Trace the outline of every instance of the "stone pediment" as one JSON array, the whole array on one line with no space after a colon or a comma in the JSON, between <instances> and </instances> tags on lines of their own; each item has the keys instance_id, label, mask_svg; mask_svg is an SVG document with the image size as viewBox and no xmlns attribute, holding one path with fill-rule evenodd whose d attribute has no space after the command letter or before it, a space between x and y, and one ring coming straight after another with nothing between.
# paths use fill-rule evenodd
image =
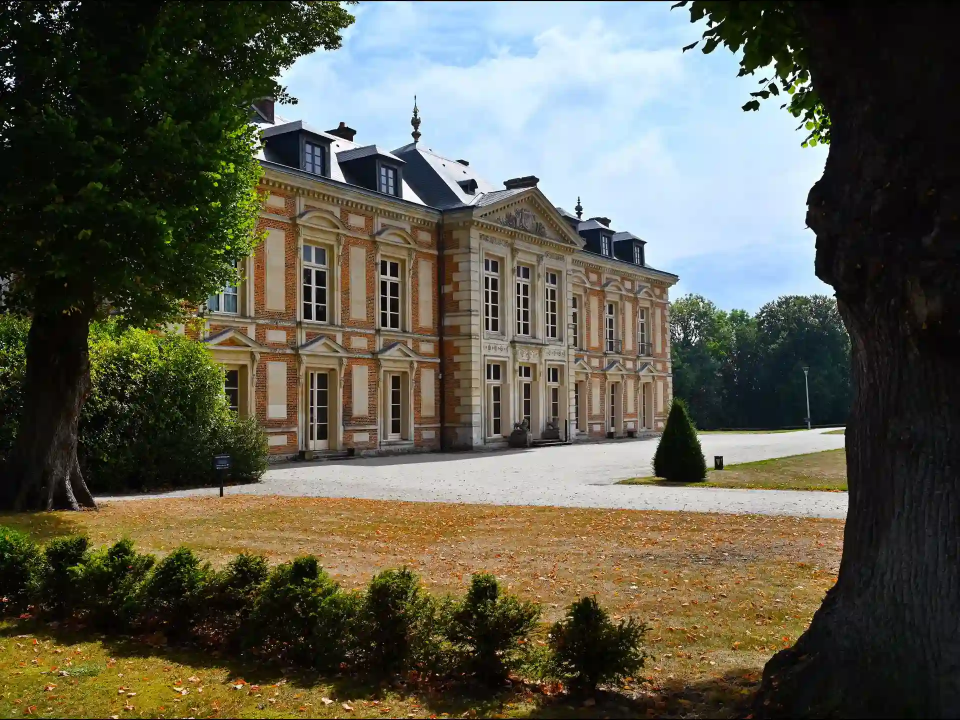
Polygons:
<instances>
[{"instance_id":1,"label":"stone pediment","mask_svg":"<svg viewBox=\"0 0 960 720\"><path fill-rule=\"evenodd\" d=\"M235 328L230 328L217 333L203 340L202 342L212 348L251 351L249 350L264 351L270 349L249 337L249 336Z\"/></svg>"},{"instance_id":2,"label":"stone pediment","mask_svg":"<svg viewBox=\"0 0 960 720\"><path fill-rule=\"evenodd\" d=\"M605 373L609 373L622 374L629 372L625 366L618 360L614 360L607 365L603 370Z\"/></svg>"},{"instance_id":3,"label":"stone pediment","mask_svg":"<svg viewBox=\"0 0 960 720\"><path fill-rule=\"evenodd\" d=\"M303 344L298 348L299 352L304 354L321 355L343 357L351 357L352 354L330 337L325 335L321 335Z\"/></svg>"},{"instance_id":4,"label":"stone pediment","mask_svg":"<svg viewBox=\"0 0 960 720\"><path fill-rule=\"evenodd\" d=\"M584 245L582 240L537 188L532 188L528 191L518 195L512 195L499 202L483 209L475 216L479 219L498 226L504 230L522 233L579 249Z\"/></svg>"},{"instance_id":5,"label":"stone pediment","mask_svg":"<svg viewBox=\"0 0 960 720\"><path fill-rule=\"evenodd\" d=\"M381 358L402 359L417 360L425 360L425 358L409 348L406 344L399 342L393 342L380 350L376 355Z\"/></svg>"},{"instance_id":6,"label":"stone pediment","mask_svg":"<svg viewBox=\"0 0 960 720\"><path fill-rule=\"evenodd\" d=\"M638 374L645 375L656 375L655 371L651 363L644 363L638 367Z\"/></svg>"},{"instance_id":7,"label":"stone pediment","mask_svg":"<svg viewBox=\"0 0 960 720\"><path fill-rule=\"evenodd\" d=\"M593 370L583 357L577 357L574 362L574 371L579 372L591 373Z\"/></svg>"}]
</instances>

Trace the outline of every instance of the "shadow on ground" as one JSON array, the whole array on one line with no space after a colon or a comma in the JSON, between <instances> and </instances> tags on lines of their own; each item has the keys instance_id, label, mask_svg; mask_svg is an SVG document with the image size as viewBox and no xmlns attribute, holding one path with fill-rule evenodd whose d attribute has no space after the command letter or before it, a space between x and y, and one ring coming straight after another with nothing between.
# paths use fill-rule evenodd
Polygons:
<instances>
[{"instance_id":1,"label":"shadow on ground","mask_svg":"<svg viewBox=\"0 0 960 720\"><path fill-rule=\"evenodd\" d=\"M50 640L63 646L97 640L112 657L130 660L151 658L208 670L222 670L232 678L242 678L251 685L267 686L282 681L295 688L305 690L318 685L328 688L333 696L351 698L355 701L385 701L389 694L402 699L413 699L434 716L446 714L452 717L479 717L504 716L534 718L623 718L646 717L689 718L744 718L759 683L759 671L751 668L739 668L721 675L690 683L674 680L659 688L625 689L621 691L602 690L594 697L586 699L565 694L546 694L540 685L519 682L495 691L461 681L408 684L398 680L380 681L340 675L332 676L262 664L253 659L239 660L189 647L151 645L137 638L103 635L89 630L24 621L0 629L0 637L11 638L27 633L41 641ZM92 673L107 672L105 667Z\"/></svg>"}]
</instances>

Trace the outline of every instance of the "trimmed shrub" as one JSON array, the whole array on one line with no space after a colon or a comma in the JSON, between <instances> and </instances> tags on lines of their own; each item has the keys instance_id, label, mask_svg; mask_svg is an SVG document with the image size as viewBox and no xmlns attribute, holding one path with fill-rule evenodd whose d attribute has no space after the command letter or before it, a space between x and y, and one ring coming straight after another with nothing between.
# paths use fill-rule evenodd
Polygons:
<instances>
[{"instance_id":1,"label":"trimmed shrub","mask_svg":"<svg viewBox=\"0 0 960 720\"><path fill-rule=\"evenodd\" d=\"M192 550L181 546L160 561L139 587L140 598L139 605L143 614L143 622L146 628L165 631L175 638L182 638L198 620L198 611L204 595L204 591L212 573L209 564L202 564Z\"/></svg>"},{"instance_id":2,"label":"trimmed shrub","mask_svg":"<svg viewBox=\"0 0 960 720\"><path fill-rule=\"evenodd\" d=\"M655 476L676 482L699 482L706 478L706 465L701 446L694 426L688 415L685 404L679 399L674 399L666 424L654 456L653 467Z\"/></svg>"},{"instance_id":3,"label":"trimmed shrub","mask_svg":"<svg viewBox=\"0 0 960 720\"><path fill-rule=\"evenodd\" d=\"M70 614L81 600L77 587L81 581L88 556L88 539L84 536L70 536L51 540L44 548L44 567L40 590L41 605L45 611L61 618Z\"/></svg>"},{"instance_id":4,"label":"trimmed shrub","mask_svg":"<svg viewBox=\"0 0 960 720\"><path fill-rule=\"evenodd\" d=\"M569 606L565 617L553 625L550 635L550 645L554 655L554 665L558 676L568 680L572 690L583 692L594 692L599 684L616 682L635 674L642 668L646 656L639 645L647 627L631 617L615 625L594 597L584 597Z\"/></svg>"},{"instance_id":5,"label":"trimmed shrub","mask_svg":"<svg viewBox=\"0 0 960 720\"><path fill-rule=\"evenodd\" d=\"M317 557L305 556L276 567L267 578L254 605L244 638L246 647L270 658L325 669L335 669L348 659L348 651L354 645L351 631L355 626L360 606L359 595L340 592L339 586L319 565Z\"/></svg>"},{"instance_id":6,"label":"trimmed shrub","mask_svg":"<svg viewBox=\"0 0 960 720\"><path fill-rule=\"evenodd\" d=\"M493 684L501 683L507 676L509 668L516 654L519 641L525 638L533 630L541 613L540 605L502 594L496 578L488 573L473 574L470 588L465 598L454 611L450 631L450 639L468 650L472 656L468 661L474 671L481 680Z\"/></svg>"},{"instance_id":7,"label":"trimmed shrub","mask_svg":"<svg viewBox=\"0 0 960 720\"><path fill-rule=\"evenodd\" d=\"M357 632L361 650L361 660L370 667L382 673L396 673L410 668L414 662L432 654L430 646L433 640L436 615L429 596L422 590L418 576L406 567L400 570L386 570L373 577L364 595L359 627Z\"/></svg>"},{"instance_id":8,"label":"trimmed shrub","mask_svg":"<svg viewBox=\"0 0 960 720\"><path fill-rule=\"evenodd\" d=\"M212 485L220 482L213 468L213 455L229 452L233 459L232 479L256 482L267 468L267 438L254 419L239 419L226 406L223 371L201 344L178 335L162 336L140 330L121 330L115 322L92 325L90 339L91 391L80 414L78 456L88 486L95 494L166 487ZM12 448L22 408L22 388L29 320L13 315L0 315L0 462Z\"/></svg>"},{"instance_id":9,"label":"trimmed shrub","mask_svg":"<svg viewBox=\"0 0 960 720\"><path fill-rule=\"evenodd\" d=\"M213 574L207 582L201 610L202 616L197 629L198 636L205 644L239 649L239 631L246 625L261 588L270 573L266 560L263 556L243 553L239 555L222 570Z\"/></svg>"},{"instance_id":10,"label":"trimmed shrub","mask_svg":"<svg viewBox=\"0 0 960 720\"><path fill-rule=\"evenodd\" d=\"M36 544L26 535L10 528L0 526L0 612L23 611L29 602L36 597L40 582L43 568L42 554Z\"/></svg>"},{"instance_id":11,"label":"trimmed shrub","mask_svg":"<svg viewBox=\"0 0 960 720\"><path fill-rule=\"evenodd\" d=\"M126 538L118 541L113 546L95 551L90 554L84 568L81 580L83 605L89 612L92 623L100 628L114 630L126 630L132 625L140 613L140 598L139 587L155 563L154 555L135 553L132 541Z\"/></svg>"}]
</instances>

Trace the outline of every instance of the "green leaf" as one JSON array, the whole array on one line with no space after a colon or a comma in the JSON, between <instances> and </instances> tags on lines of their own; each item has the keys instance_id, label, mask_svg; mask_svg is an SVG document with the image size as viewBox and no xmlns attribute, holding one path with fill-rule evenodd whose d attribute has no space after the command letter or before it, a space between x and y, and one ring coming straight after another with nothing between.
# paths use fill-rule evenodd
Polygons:
<instances>
[{"instance_id":1,"label":"green leaf","mask_svg":"<svg viewBox=\"0 0 960 720\"><path fill-rule=\"evenodd\" d=\"M742 110L747 111L755 111L759 110L759 100L753 100L746 103L742 106Z\"/></svg>"},{"instance_id":2,"label":"green leaf","mask_svg":"<svg viewBox=\"0 0 960 720\"><path fill-rule=\"evenodd\" d=\"M682 52L685 52L694 48L695 48L699 41L694 41L694 42L690 44L685 46L682 48Z\"/></svg>"}]
</instances>

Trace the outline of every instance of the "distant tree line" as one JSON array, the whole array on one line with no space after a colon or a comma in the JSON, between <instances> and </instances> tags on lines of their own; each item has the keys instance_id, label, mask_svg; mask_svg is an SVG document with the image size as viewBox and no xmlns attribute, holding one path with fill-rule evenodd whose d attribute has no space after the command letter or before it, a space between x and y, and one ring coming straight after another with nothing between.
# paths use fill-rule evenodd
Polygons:
<instances>
[{"instance_id":1,"label":"distant tree line","mask_svg":"<svg viewBox=\"0 0 960 720\"><path fill-rule=\"evenodd\" d=\"M850 341L833 298L821 295L784 296L761 307L754 316L743 310L724 311L700 295L683 295L671 305L671 337L675 396L684 400L698 429L739 428L775 428L804 425L806 408L803 366L809 367L809 383L812 424L845 424L852 399L850 372Z\"/></svg>"}]
</instances>

